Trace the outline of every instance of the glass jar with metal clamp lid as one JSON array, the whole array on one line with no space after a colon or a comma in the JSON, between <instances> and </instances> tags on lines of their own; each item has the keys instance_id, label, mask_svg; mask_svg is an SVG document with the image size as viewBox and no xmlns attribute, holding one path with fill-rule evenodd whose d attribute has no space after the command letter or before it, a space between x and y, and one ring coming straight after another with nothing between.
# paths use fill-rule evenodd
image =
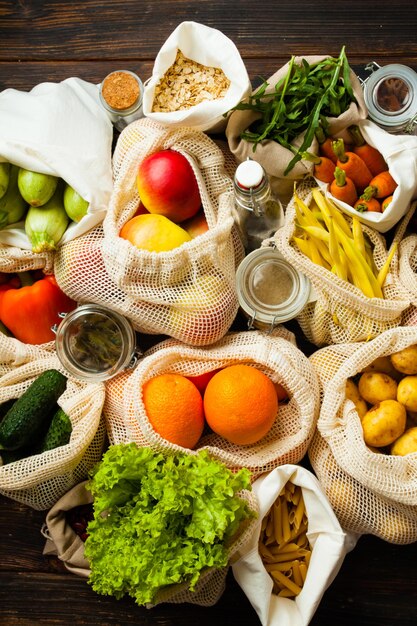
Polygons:
<instances>
[{"instance_id":1,"label":"glass jar with metal clamp lid","mask_svg":"<svg viewBox=\"0 0 417 626\"><path fill-rule=\"evenodd\" d=\"M395 134L417 134L417 73L409 67L401 64L392 64L382 67L373 61L364 68L372 73L362 82L365 103L368 109L368 117L386 131Z\"/></svg>"},{"instance_id":2,"label":"glass jar with metal clamp lid","mask_svg":"<svg viewBox=\"0 0 417 626\"><path fill-rule=\"evenodd\" d=\"M283 258L279 251L274 246L265 246L248 254L238 266L236 274L236 283L238 299L242 312L248 319L248 329L256 329L272 331L275 326L295 318L305 306L310 298L311 286L309 279L297 270Z\"/></svg>"},{"instance_id":3,"label":"glass jar with metal clamp lid","mask_svg":"<svg viewBox=\"0 0 417 626\"><path fill-rule=\"evenodd\" d=\"M234 178L235 206L237 210L245 248L247 253L259 248L264 240L270 237L283 225L284 215L281 203L272 192L267 173L259 163L248 158L237 167Z\"/></svg>"},{"instance_id":4,"label":"glass jar with metal clamp lid","mask_svg":"<svg viewBox=\"0 0 417 626\"><path fill-rule=\"evenodd\" d=\"M133 368L143 353L137 345L136 333L130 321L115 311L99 305L91 304L82 304L69 313L61 313L62 323L53 327L56 337L55 343L58 358L67 371L76 378L93 382L101 382L109 379L124 370Z\"/></svg>"}]
</instances>

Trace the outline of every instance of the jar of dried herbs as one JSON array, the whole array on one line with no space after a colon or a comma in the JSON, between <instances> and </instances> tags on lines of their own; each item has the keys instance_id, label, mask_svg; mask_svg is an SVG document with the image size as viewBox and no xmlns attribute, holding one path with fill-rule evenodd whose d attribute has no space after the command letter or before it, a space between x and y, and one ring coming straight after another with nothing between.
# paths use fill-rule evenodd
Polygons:
<instances>
[{"instance_id":1,"label":"jar of dried herbs","mask_svg":"<svg viewBox=\"0 0 417 626\"><path fill-rule=\"evenodd\" d=\"M142 353L137 344L137 339L135 331L129 320L116 312L100 305L90 304L85 304L66 314L61 314L62 322L54 329L56 333L56 347L57 355L65 369L74 377L92 382L100 382L111 378L125 369L134 367Z\"/></svg>"}]
</instances>

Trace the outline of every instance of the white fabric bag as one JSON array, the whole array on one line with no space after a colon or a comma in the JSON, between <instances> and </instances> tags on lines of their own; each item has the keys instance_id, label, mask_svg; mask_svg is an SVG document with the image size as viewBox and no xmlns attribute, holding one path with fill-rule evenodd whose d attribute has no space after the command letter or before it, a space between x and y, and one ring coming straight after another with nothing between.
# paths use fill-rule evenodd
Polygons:
<instances>
[{"instance_id":1,"label":"white fabric bag","mask_svg":"<svg viewBox=\"0 0 417 626\"><path fill-rule=\"evenodd\" d=\"M363 120L357 123L361 132L367 143L381 152L388 166L389 171L398 185L394 192L392 201L383 213L369 212L360 213L351 206L334 198L328 191L328 185L326 185L326 196L331 199L343 211L348 214L357 216L361 222L370 226L383 234L396 225L403 216L409 211L411 200L417 197L417 136L405 135L393 135L382 129L370 120Z\"/></svg>"},{"instance_id":2,"label":"white fabric bag","mask_svg":"<svg viewBox=\"0 0 417 626\"><path fill-rule=\"evenodd\" d=\"M77 191L89 204L88 213L77 223L71 222L59 244L65 243L86 232L103 221L112 189L112 168L111 155L113 132L112 123L100 105L97 85L72 77L58 83L45 82L37 85L29 93L8 88L0 94L0 161L7 161L29 170L60 177ZM28 250L31 246L22 222L0 231L0 243Z\"/></svg>"},{"instance_id":3,"label":"white fabric bag","mask_svg":"<svg viewBox=\"0 0 417 626\"><path fill-rule=\"evenodd\" d=\"M252 488L258 500L259 510L258 524L253 533L251 542L247 547L247 552L232 565L234 577L247 596L256 611L263 626L307 626L315 612L324 593L336 576L343 562L346 553L354 547L356 540L355 535L346 535L341 528L335 515L315 476L306 469L300 466L288 464L280 466L256 480ZM306 579L301 593L294 599L280 597L272 593L273 583L261 560L258 549L258 542L262 521L288 481L302 488L308 520L307 535L312 549L312 553Z\"/></svg>"},{"instance_id":4,"label":"white fabric bag","mask_svg":"<svg viewBox=\"0 0 417 626\"><path fill-rule=\"evenodd\" d=\"M219 30L191 21L185 21L178 25L162 46L155 60L151 78L144 86L143 111L144 115L164 125L183 126L191 127L195 130L219 132L225 128L227 121L223 115L236 105L251 92L251 84L246 69L239 52L234 43ZM152 112L152 108L156 86L167 71L173 65L178 49L186 57L205 66L221 68L231 83L225 97L214 100L207 100L187 109L171 112Z\"/></svg>"}]
</instances>

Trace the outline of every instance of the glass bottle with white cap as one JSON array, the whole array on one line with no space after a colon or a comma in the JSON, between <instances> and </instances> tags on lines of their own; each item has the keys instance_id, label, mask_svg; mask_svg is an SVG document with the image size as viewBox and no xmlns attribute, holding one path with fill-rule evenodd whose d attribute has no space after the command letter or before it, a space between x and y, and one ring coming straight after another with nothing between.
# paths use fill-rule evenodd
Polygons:
<instances>
[{"instance_id":1,"label":"glass bottle with white cap","mask_svg":"<svg viewBox=\"0 0 417 626\"><path fill-rule=\"evenodd\" d=\"M284 213L280 200L273 195L268 175L260 163L248 158L237 167L234 178L235 205L238 215L238 219L247 253L259 248L264 240L270 238L284 224Z\"/></svg>"}]
</instances>

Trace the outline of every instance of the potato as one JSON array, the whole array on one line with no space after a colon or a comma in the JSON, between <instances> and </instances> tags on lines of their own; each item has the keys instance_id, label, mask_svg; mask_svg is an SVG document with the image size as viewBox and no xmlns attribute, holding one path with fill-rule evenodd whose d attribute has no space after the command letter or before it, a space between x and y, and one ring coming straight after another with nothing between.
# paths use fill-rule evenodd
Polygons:
<instances>
[{"instance_id":1,"label":"potato","mask_svg":"<svg viewBox=\"0 0 417 626\"><path fill-rule=\"evenodd\" d=\"M395 401L397 398L397 382L391 377L389 375L382 372L364 372L359 379L358 388L360 394L363 399L370 404L374 405L381 401L390 399Z\"/></svg>"},{"instance_id":2,"label":"potato","mask_svg":"<svg viewBox=\"0 0 417 626\"><path fill-rule=\"evenodd\" d=\"M405 348L402 350L397 352L390 355L390 359L392 364L396 370L404 374L408 375L412 375L417 374L417 345L415 344Z\"/></svg>"},{"instance_id":3,"label":"potato","mask_svg":"<svg viewBox=\"0 0 417 626\"><path fill-rule=\"evenodd\" d=\"M368 409L368 405L359 393L358 388L356 384L353 380L349 378L346 382L346 389L345 394L346 398L351 400L355 405L356 410L361 420Z\"/></svg>"},{"instance_id":4,"label":"potato","mask_svg":"<svg viewBox=\"0 0 417 626\"><path fill-rule=\"evenodd\" d=\"M417 451L417 427L413 427L408 429L393 443L389 452L393 455L405 456L406 455Z\"/></svg>"},{"instance_id":5,"label":"potato","mask_svg":"<svg viewBox=\"0 0 417 626\"><path fill-rule=\"evenodd\" d=\"M398 383L397 394L397 401L404 405L407 410L412 412L417 410L417 376L406 376Z\"/></svg>"},{"instance_id":6,"label":"potato","mask_svg":"<svg viewBox=\"0 0 417 626\"><path fill-rule=\"evenodd\" d=\"M391 444L402 435L405 430L406 424L406 411L404 406L395 400L389 399L381 402L372 407L365 415L361 422L363 430L364 440L367 445L379 448L387 446Z\"/></svg>"},{"instance_id":7,"label":"potato","mask_svg":"<svg viewBox=\"0 0 417 626\"><path fill-rule=\"evenodd\" d=\"M393 378L398 381L402 377L400 371L396 370L391 362L390 356L381 356L383 357L378 357L367 366L363 370L363 372L368 372L373 371L382 372L389 375Z\"/></svg>"}]
</instances>

